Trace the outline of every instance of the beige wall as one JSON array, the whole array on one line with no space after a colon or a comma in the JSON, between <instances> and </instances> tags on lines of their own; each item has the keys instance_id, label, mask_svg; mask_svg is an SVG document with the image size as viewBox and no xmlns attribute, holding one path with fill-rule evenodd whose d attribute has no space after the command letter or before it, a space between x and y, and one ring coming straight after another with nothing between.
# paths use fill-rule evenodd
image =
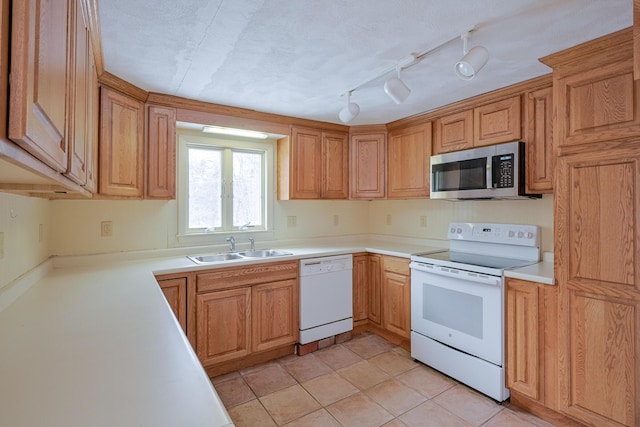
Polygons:
<instances>
[{"instance_id":1,"label":"beige wall","mask_svg":"<svg viewBox=\"0 0 640 427\"><path fill-rule=\"evenodd\" d=\"M370 233L388 235L434 239L446 239L446 228L449 221L506 222L536 224L542 226L542 248L546 251L553 251L553 217L552 196L545 196L542 200L457 202L422 199L417 200L353 201L283 201L275 203L275 239L298 239ZM61 200L52 202L52 222L55 226L52 235L51 252L57 255L91 254L176 247L177 214L176 201L109 201L87 200ZM113 237L100 237L100 221L113 221ZM223 244L225 236L213 236L210 244ZM296 216L296 227L290 227L287 222L289 216ZM420 216L426 216L426 228L420 225ZM334 216L338 216L338 224L334 225ZM391 223L387 225L387 215L390 215Z\"/></svg>"},{"instance_id":2,"label":"beige wall","mask_svg":"<svg viewBox=\"0 0 640 427\"><path fill-rule=\"evenodd\" d=\"M0 290L18 277L40 264L50 256L51 216L51 203L47 200L26 197L3 193L0 193L0 233L4 233L4 255L0 262ZM42 233L40 233L40 224L42 224Z\"/></svg>"}]
</instances>

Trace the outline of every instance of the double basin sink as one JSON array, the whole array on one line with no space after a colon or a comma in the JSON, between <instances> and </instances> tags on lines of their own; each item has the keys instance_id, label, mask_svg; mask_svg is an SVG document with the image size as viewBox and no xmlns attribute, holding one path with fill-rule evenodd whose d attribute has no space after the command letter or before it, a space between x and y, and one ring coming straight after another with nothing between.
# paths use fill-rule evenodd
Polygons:
<instances>
[{"instance_id":1,"label":"double basin sink","mask_svg":"<svg viewBox=\"0 0 640 427\"><path fill-rule=\"evenodd\" d=\"M280 250L267 249L263 250L254 250L235 252L230 252L211 254L192 256L186 256L197 264L207 264L239 259L264 258L278 257L292 255L292 253Z\"/></svg>"}]
</instances>

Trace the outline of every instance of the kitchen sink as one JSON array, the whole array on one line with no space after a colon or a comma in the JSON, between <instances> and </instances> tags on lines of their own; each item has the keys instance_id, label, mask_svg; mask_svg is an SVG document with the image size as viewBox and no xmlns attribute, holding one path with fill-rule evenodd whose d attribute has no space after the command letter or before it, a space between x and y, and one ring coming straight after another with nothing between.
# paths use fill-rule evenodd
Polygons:
<instances>
[{"instance_id":1,"label":"kitchen sink","mask_svg":"<svg viewBox=\"0 0 640 427\"><path fill-rule=\"evenodd\" d=\"M188 258L198 264L205 264L225 261L237 259L242 259L243 257L236 253L220 253L216 254L193 256L188 256Z\"/></svg>"},{"instance_id":2,"label":"kitchen sink","mask_svg":"<svg viewBox=\"0 0 640 427\"><path fill-rule=\"evenodd\" d=\"M211 254L206 255L188 256L186 257L198 264L206 264L222 262L232 260L251 258L262 258L283 256L292 255L292 253L279 250L266 249L264 250L259 250L235 252L230 252Z\"/></svg>"},{"instance_id":3,"label":"kitchen sink","mask_svg":"<svg viewBox=\"0 0 640 427\"><path fill-rule=\"evenodd\" d=\"M245 251L239 252L237 253L243 257L252 258L274 257L292 255L292 253L284 251L278 250L267 249L261 250Z\"/></svg>"}]
</instances>

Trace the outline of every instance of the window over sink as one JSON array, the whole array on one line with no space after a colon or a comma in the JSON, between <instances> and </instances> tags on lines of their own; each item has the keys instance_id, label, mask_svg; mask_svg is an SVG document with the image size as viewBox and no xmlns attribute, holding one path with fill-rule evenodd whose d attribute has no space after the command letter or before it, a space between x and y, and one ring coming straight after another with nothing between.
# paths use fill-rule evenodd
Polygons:
<instances>
[{"instance_id":1,"label":"window over sink","mask_svg":"<svg viewBox=\"0 0 640 427\"><path fill-rule=\"evenodd\" d=\"M227 136L205 136L190 131L178 134L178 229L180 242L187 240L191 243L197 243L194 239L205 243L214 241L216 236L237 233L268 233L272 228L272 213L274 198L274 143Z\"/></svg>"}]
</instances>

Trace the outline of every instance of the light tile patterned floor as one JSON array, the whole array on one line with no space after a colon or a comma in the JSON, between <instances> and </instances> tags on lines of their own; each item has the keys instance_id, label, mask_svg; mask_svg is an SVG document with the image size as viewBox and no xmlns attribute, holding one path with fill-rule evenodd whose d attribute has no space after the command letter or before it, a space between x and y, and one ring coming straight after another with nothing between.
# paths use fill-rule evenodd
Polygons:
<instances>
[{"instance_id":1,"label":"light tile patterned floor","mask_svg":"<svg viewBox=\"0 0 640 427\"><path fill-rule=\"evenodd\" d=\"M547 427L552 425L507 405L499 405L489 398L412 359L409 353L374 334L364 333L347 342L335 345L301 357L292 355L272 362L213 378L212 382L237 427L284 426L324 427L341 426L374 427L408 426L497 427L512 426L525 427L530 426Z\"/></svg>"}]
</instances>

